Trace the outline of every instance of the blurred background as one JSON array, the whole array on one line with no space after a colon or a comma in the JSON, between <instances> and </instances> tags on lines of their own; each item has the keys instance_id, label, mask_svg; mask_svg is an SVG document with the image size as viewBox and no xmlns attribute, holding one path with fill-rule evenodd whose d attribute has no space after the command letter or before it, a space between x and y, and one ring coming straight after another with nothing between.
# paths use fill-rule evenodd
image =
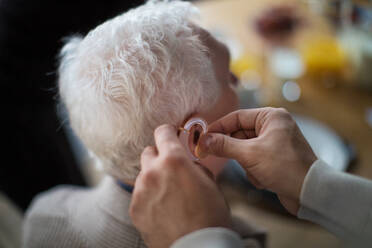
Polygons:
<instances>
[{"instance_id":1,"label":"blurred background","mask_svg":"<svg viewBox=\"0 0 372 248\"><path fill-rule=\"evenodd\" d=\"M336 169L349 172L372 180L372 125L371 121L372 101L372 1L332 0L265 0L255 1L233 0L209 1L196 2L202 13L201 23L229 46L232 55L231 70L239 77L241 84L239 91L242 107L274 106L287 108L293 115L316 154ZM244 173L236 163L232 161L221 176L220 181L233 213L248 221L255 223L268 231L267 247L347 247L342 242L316 225L298 220L286 213L275 195L270 192L256 190L245 177Z\"/></svg>"},{"instance_id":2,"label":"blurred background","mask_svg":"<svg viewBox=\"0 0 372 248\"><path fill-rule=\"evenodd\" d=\"M86 34L90 30L102 22L123 12L130 8L143 3L143 1L100 0L66 0L60 1L38 0L0 0L0 82L3 87L1 100L2 112L2 155L3 161L0 168L0 247L20 247L20 230L23 213L35 195L52 187L61 184L87 185L88 180L82 171L81 155L77 156L79 151L73 148L74 142L69 139L67 128L63 126L57 110L56 70L58 62L57 55L63 43L63 38L76 33Z\"/></svg>"},{"instance_id":3,"label":"blurred background","mask_svg":"<svg viewBox=\"0 0 372 248\"><path fill-rule=\"evenodd\" d=\"M62 46L64 37L77 33L85 34L91 29L108 19L130 8L143 3L143 1L131 1L109 0L105 1L85 0L70 1L24 0L0 0L0 80L3 86L2 95L3 119L2 152L3 162L1 167L0 180L1 190L23 210L28 206L34 195L58 184L69 183L81 185L85 185L87 181L83 176L78 164L79 157L75 157L57 110L56 72L58 61L58 53Z\"/></svg>"},{"instance_id":4,"label":"blurred background","mask_svg":"<svg viewBox=\"0 0 372 248\"><path fill-rule=\"evenodd\" d=\"M292 113L316 154L337 169L372 179L372 1L327 0L200 0L194 2L201 11L201 19L195 20L228 45L232 55L231 69L241 80L239 91L242 108L267 106L285 107ZM12 201L13 214L20 217L35 195L59 184L94 185L100 180L101 174L95 168L86 152L68 127L62 123L63 113L57 109L56 70L58 52L63 43L63 37L77 33L85 34L91 29L109 18L138 5L144 1L98 0L55 1L37 0L0 0L0 81L4 87L3 92L3 159L0 175L1 202ZM299 220L287 214L278 201L275 195L269 192L256 190L249 182L236 163L232 160L220 178L220 184L235 214L260 226L268 232L267 247L344 247L341 242L318 226ZM0 204L0 225L5 224L4 220L9 210L4 204ZM18 236L16 231L9 231L8 236ZM7 237L0 234L0 240Z\"/></svg>"}]
</instances>

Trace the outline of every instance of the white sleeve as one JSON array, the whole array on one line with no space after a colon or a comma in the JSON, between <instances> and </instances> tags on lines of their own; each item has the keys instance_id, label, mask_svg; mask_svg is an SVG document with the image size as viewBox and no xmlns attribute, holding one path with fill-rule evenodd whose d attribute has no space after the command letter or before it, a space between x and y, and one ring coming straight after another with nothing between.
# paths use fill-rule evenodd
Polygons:
<instances>
[{"instance_id":1,"label":"white sleeve","mask_svg":"<svg viewBox=\"0 0 372 248\"><path fill-rule=\"evenodd\" d=\"M216 227L214 228L207 228L195 231L182 237L173 243L170 248L242 248L244 247L242 239L240 238L238 234L230 230L225 228Z\"/></svg>"},{"instance_id":2,"label":"white sleeve","mask_svg":"<svg viewBox=\"0 0 372 248\"><path fill-rule=\"evenodd\" d=\"M317 160L311 167L305 178L301 193L300 199L301 207L298 213L299 218L308 220L317 223L336 235L340 238L353 242L357 242L363 245L372 243L372 181L333 169L321 160Z\"/></svg>"}]
</instances>

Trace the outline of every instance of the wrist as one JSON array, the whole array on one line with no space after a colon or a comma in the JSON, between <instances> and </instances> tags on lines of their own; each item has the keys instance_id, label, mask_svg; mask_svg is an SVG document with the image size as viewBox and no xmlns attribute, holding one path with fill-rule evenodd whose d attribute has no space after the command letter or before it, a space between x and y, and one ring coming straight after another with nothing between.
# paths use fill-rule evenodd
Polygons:
<instances>
[{"instance_id":1,"label":"wrist","mask_svg":"<svg viewBox=\"0 0 372 248\"><path fill-rule=\"evenodd\" d=\"M298 181L297 183L296 192L294 194L294 198L299 204L300 202L300 198L304 183L306 176L309 170L310 166L303 166L303 167L299 173Z\"/></svg>"},{"instance_id":2,"label":"wrist","mask_svg":"<svg viewBox=\"0 0 372 248\"><path fill-rule=\"evenodd\" d=\"M299 210L301 205L301 195L310 166L303 166L299 167L297 166L296 170L292 170L286 179L287 184L283 185L287 189L282 188L282 191L277 192L279 198L282 204L287 210L290 213L297 216Z\"/></svg>"},{"instance_id":3,"label":"wrist","mask_svg":"<svg viewBox=\"0 0 372 248\"><path fill-rule=\"evenodd\" d=\"M300 197L304 182L307 174L312 163L306 166L297 164L293 166L288 168L287 171L283 171L284 174L278 178L278 179L275 183L270 190L274 192L283 197L290 199L295 202L300 202Z\"/></svg>"},{"instance_id":4,"label":"wrist","mask_svg":"<svg viewBox=\"0 0 372 248\"><path fill-rule=\"evenodd\" d=\"M298 169L300 169L298 179L297 189L294 195L294 199L300 204L301 194L303 190L306 179L306 177L311 167L317 160L317 159L314 154L314 157L309 160L305 163Z\"/></svg>"}]
</instances>

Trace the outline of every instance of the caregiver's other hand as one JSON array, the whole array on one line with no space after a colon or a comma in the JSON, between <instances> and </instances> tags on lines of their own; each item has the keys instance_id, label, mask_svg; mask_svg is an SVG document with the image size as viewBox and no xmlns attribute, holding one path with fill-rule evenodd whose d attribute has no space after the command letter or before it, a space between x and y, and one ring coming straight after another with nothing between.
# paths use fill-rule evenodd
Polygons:
<instances>
[{"instance_id":1,"label":"caregiver's other hand","mask_svg":"<svg viewBox=\"0 0 372 248\"><path fill-rule=\"evenodd\" d=\"M200 229L208 227L225 227L229 228L231 224L231 218L229 209L215 182L202 168L200 165L194 163L190 160L178 138L176 129L172 126L168 125L159 126L155 131L155 139L156 147L147 147L143 152L141 158L141 171L136 180L130 208L130 215L135 226L141 233L144 240L148 247L157 248L168 247L177 239L187 234Z\"/></svg>"},{"instance_id":2,"label":"caregiver's other hand","mask_svg":"<svg viewBox=\"0 0 372 248\"><path fill-rule=\"evenodd\" d=\"M303 182L311 164L317 159L314 153L291 116L286 110L274 108L259 108L257 109L251 109L239 110L231 113L213 123L209 127L209 133L201 138L198 149L203 154L210 154L218 156L231 158L237 160L245 170L249 179L256 187L270 190L278 194L283 204L291 214L297 214L299 206L299 199Z\"/></svg>"}]
</instances>

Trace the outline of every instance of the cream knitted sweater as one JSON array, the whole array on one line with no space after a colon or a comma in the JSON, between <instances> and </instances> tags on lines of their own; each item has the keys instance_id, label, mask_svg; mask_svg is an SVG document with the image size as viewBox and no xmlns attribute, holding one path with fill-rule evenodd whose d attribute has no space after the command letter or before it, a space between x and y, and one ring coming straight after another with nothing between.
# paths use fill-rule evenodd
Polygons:
<instances>
[{"instance_id":1,"label":"cream knitted sweater","mask_svg":"<svg viewBox=\"0 0 372 248\"><path fill-rule=\"evenodd\" d=\"M30 207L26 213L23 230L23 247L37 248L48 247L98 247L103 248L108 247L113 248L117 247L144 248L146 247L139 233L135 228L132 223L128 212L131 198L131 194L124 190L117 184L113 178L106 176L100 184L100 185L94 188L84 188L73 186L60 186L39 195L34 199ZM243 239L245 247L261 247L265 238L265 233L261 230L256 229L247 223L234 219L234 228L240 235Z\"/></svg>"},{"instance_id":2,"label":"cream knitted sweater","mask_svg":"<svg viewBox=\"0 0 372 248\"><path fill-rule=\"evenodd\" d=\"M60 186L39 195L34 200L26 213L23 232L23 247L47 247L122 247L145 248L144 244L139 233L132 224L128 213L131 195L127 192L119 187L111 177L105 177L98 187L85 189L80 187L68 186Z\"/></svg>"}]
</instances>

